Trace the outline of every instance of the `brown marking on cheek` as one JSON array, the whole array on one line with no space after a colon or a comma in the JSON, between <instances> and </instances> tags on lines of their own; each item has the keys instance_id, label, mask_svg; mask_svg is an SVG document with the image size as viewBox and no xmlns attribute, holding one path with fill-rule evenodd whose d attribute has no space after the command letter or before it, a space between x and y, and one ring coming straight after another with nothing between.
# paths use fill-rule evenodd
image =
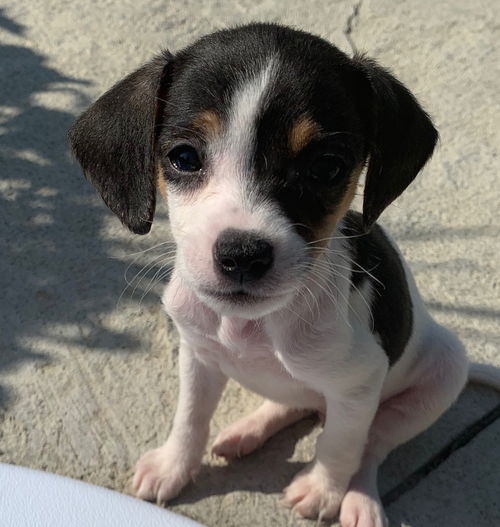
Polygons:
<instances>
[{"instance_id":1,"label":"brown marking on cheek","mask_svg":"<svg viewBox=\"0 0 500 527\"><path fill-rule=\"evenodd\" d=\"M362 167L359 167L352 172L349 183L342 199L333 213L327 215L318 227L314 229L313 240L319 240L312 246L319 248L323 248L327 246L331 237L335 231L338 222L347 212L355 196ZM318 251L316 255L317 257L322 251Z\"/></svg>"},{"instance_id":2,"label":"brown marking on cheek","mask_svg":"<svg viewBox=\"0 0 500 527\"><path fill-rule=\"evenodd\" d=\"M221 131L221 122L219 117L214 111L210 110L205 110L200 113L193 122L193 128L201 132L205 137L209 139L213 139L219 135Z\"/></svg>"},{"instance_id":3,"label":"brown marking on cheek","mask_svg":"<svg viewBox=\"0 0 500 527\"><path fill-rule=\"evenodd\" d=\"M162 196L166 201L167 198L167 192L165 179L164 175L164 171L162 167L158 165L157 168L157 185L160 192Z\"/></svg>"},{"instance_id":4,"label":"brown marking on cheek","mask_svg":"<svg viewBox=\"0 0 500 527\"><path fill-rule=\"evenodd\" d=\"M301 116L294 124L289 133L289 146L291 153L295 155L303 149L310 142L312 138L320 132L320 126L308 116Z\"/></svg>"}]
</instances>

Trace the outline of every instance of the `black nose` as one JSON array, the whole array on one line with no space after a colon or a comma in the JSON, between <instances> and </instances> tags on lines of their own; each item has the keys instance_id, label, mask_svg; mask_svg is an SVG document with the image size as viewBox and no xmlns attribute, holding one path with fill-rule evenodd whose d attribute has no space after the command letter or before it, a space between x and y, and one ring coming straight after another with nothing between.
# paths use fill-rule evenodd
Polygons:
<instances>
[{"instance_id":1,"label":"black nose","mask_svg":"<svg viewBox=\"0 0 500 527\"><path fill-rule=\"evenodd\" d=\"M226 229L219 235L213 248L213 257L216 268L220 273L236 282L241 283L257 280L263 276L270 268L273 262L273 247L269 242L261 237L256 232L233 229Z\"/></svg>"}]
</instances>

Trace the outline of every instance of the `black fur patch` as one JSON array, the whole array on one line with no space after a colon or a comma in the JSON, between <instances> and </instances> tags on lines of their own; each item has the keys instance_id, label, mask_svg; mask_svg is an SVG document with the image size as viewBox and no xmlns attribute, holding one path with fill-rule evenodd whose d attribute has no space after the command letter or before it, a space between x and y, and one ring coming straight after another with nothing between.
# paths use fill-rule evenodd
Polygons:
<instances>
[{"instance_id":1,"label":"black fur patch","mask_svg":"<svg viewBox=\"0 0 500 527\"><path fill-rule=\"evenodd\" d=\"M372 298L371 309L373 317L373 326L372 331L380 337L381 344L387 355L390 365L394 364L402 355L410 337L413 326L413 306L404 269L399 255L378 224L374 224L369 233L364 233L363 220L362 215L353 211L349 211L345 218L342 233L346 236L351 236L347 239L351 249L351 255L355 263L352 266L352 282L358 289L365 281L369 281L374 292Z\"/></svg>"}]
</instances>

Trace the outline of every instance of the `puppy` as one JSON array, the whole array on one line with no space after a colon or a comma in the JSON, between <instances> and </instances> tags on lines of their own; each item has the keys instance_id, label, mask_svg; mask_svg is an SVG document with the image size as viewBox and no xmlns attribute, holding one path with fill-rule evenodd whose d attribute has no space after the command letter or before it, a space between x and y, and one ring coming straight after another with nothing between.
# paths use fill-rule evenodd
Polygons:
<instances>
[{"instance_id":1,"label":"puppy","mask_svg":"<svg viewBox=\"0 0 500 527\"><path fill-rule=\"evenodd\" d=\"M317 36L271 24L254 24L210 34L175 55L165 52L117 84L80 117L69 133L73 152L109 207L132 232L145 235L151 228L157 187L168 201L172 232L177 245L175 268L162 300L179 331L180 396L171 432L164 446L146 453L138 463L133 484L138 497L162 503L176 496L198 471L207 440L210 420L229 376L267 399L260 408L218 435L212 452L229 459L250 453L280 429L315 411L324 415L324 428L317 442L315 459L284 489L284 501L304 517L327 519L339 515L342 526L381 527L386 521L376 486L377 468L392 449L429 427L453 402L470 376L500 387L498 371L490 367L470 367L461 342L429 316L403 258L382 228L374 223L382 212L413 180L433 153L438 135L430 119L409 91L387 71L363 56L351 58ZM367 168L362 214L349 210L363 169Z\"/></svg>"}]
</instances>

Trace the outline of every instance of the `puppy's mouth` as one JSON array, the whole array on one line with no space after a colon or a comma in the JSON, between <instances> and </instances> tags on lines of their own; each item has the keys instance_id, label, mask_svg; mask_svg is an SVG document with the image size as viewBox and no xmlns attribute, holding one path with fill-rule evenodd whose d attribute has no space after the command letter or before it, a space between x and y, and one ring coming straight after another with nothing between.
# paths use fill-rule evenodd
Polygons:
<instances>
[{"instance_id":1,"label":"puppy's mouth","mask_svg":"<svg viewBox=\"0 0 500 527\"><path fill-rule=\"evenodd\" d=\"M238 305L246 305L258 303L272 298L271 296L263 295L256 295L241 289L233 291L224 291L204 288L200 291L205 295L217 301Z\"/></svg>"}]
</instances>

